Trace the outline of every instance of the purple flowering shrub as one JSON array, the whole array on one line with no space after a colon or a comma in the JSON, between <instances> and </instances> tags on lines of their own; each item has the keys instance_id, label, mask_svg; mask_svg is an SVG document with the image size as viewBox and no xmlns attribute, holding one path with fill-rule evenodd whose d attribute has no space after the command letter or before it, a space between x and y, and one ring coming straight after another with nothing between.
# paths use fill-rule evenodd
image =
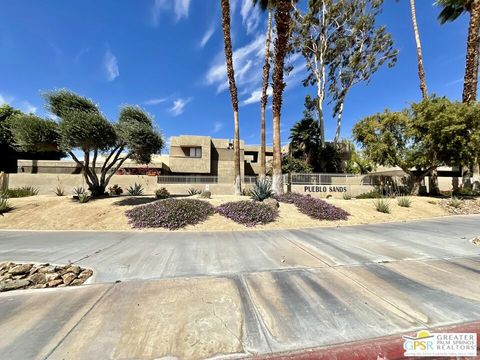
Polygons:
<instances>
[{"instance_id":1,"label":"purple flowering shrub","mask_svg":"<svg viewBox=\"0 0 480 360\"><path fill-rule=\"evenodd\" d=\"M346 220L350 214L344 210L326 202L326 201L317 198L296 193L289 193L281 195L275 197L280 202L294 204L300 212L314 219L334 221L335 220Z\"/></svg>"},{"instance_id":2,"label":"purple flowering shrub","mask_svg":"<svg viewBox=\"0 0 480 360\"><path fill-rule=\"evenodd\" d=\"M227 202L217 207L216 211L220 214L236 222L244 225L248 227L252 227L261 224L265 224L274 221L278 216L278 209L260 202L246 201Z\"/></svg>"},{"instance_id":3,"label":"purple flowering shrub","mask_svg":"<svg viewBox=\"0 0 480 360\"><path fill-rule=\"evenodd\" d=\"M151 228L162 227L171 230L179 229L188 225L194 225L206 220L210 215L214 214L215 210L213 206L207 202L195 199L166 199L146 205L138 206L125 212L129 220L130 224L135 228Z\"/></svg>"},{"instance_id":4,"label":"purple flowering shrub","mask_svg":"<svg viewBox=\"0 0 480 360\"><path fill-rule=\"evenodd\" d=\"M300 200L306 196L304 195L293 192L289 192L291 193L285 193L281 195L277 195L274 197L277 201L285 203L294 204L295 204L295 202Z\"/></svg>"}]
</instances>

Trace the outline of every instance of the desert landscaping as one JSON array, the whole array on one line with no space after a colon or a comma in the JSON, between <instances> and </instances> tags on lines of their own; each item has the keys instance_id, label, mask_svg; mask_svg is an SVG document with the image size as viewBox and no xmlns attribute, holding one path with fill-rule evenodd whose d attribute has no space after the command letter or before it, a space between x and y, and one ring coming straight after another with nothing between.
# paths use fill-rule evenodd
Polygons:
<instances>
[{"instance_id":1,"label":"desert landscaping","mask_svg":"<svg viewBox=\"0 0 480 360\"><path fill-rule=\"evenodd\" d=\"M35 230L77 230L170 231L164 228L150 228L136 229L130 224L125 212L139 206L157 201L161 201L152 196L123 196L95 199L83 204L67 196L36 195L36 196L8 199L14 209L0 217L0 229ZM272 222L249 227L235 222L217 213L213 214L206 220L195 225L190 225L175 231L236 231L286 229L339 226L410 220L438 217L454 214L476 213L480 212L479 200L466 200L457 208L448 206L448 201L430 197L412 197L410 207L400 207L395 199L386 199L390 206L390 213L383 213L376 210L372 199L352 199L348 200L331 198L324 201L346 211L350 214L346 220L329 221L313 219L302 213L292 204L280 203L278 209L278 218ZM250 201L249 196L212 195L212 199L201 199L216 207L224 203L245 200ZM198 194L180 199L198 198ZM462 212L462 207L468 210Z\"/></svg>"}]
</instances>

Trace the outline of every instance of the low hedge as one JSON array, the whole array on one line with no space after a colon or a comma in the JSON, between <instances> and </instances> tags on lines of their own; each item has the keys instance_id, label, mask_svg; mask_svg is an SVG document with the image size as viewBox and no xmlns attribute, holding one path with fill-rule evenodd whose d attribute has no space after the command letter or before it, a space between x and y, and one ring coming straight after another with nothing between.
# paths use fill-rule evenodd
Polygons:
<instances>
[{"instance_id":1,"label":"low hedge","mask_svg":"<svg viewBox=\"0 0 480 360\"><path fill-rule=\"evenodd\" d=\"M323 200L317 198L296 193L288 193L281 195L275 197L280 202L294 204L300 212L314 219L334 221L337 220L346 220L350 214L344 210L333 205Z\"/></svg>"},{"instance_id":2,"label":"low hedge","mask_svg":"<svg viewBox=\"0 0 480 360\"><path fill-rule=\"evenodd\" d=\"M260 202L252 201L248 201L227 202L217 207L217 212L222 215L240 224L251 227L261 224L266 224L275 220L278 216L278 209Z\"/></svg>"},{"instance_id":3,"label":"low hedge","mask_svg":"<svg viewBox=\"0 0 480 360\"><path fill-rule=\"evenodd\" d=\"M160 227L172 230L178 229L190 225L194 225L204 221L215 212L213 206L207 202L195 199L165 199L149 204L136 207L125 212L131 225L136 228L156 228Z\"/></svg>"}]
</instances>

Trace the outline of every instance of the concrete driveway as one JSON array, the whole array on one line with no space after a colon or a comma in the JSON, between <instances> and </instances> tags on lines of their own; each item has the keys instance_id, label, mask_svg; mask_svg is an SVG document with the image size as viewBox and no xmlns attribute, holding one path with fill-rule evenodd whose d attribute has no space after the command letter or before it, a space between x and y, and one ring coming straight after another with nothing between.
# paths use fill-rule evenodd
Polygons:
<instances>
[{"instance_id":1,"label":"concrete driveway","mask_svg":"<svg viewBox=\"0 0 480 360\"><path fill-rule=\"evenodd\" d=\"M69 261L94 269L95 275L90 284L73 288L16 291L0 294L0 357L8 359L154 359L227 357L232 358L313 348L480 320L480 248L469 241L480 234L480 216L458 216L421 221L346 227L282 231L193 233L107 232L0 232L0 261L65 263Z\"/></svg>"}]
</instances>

